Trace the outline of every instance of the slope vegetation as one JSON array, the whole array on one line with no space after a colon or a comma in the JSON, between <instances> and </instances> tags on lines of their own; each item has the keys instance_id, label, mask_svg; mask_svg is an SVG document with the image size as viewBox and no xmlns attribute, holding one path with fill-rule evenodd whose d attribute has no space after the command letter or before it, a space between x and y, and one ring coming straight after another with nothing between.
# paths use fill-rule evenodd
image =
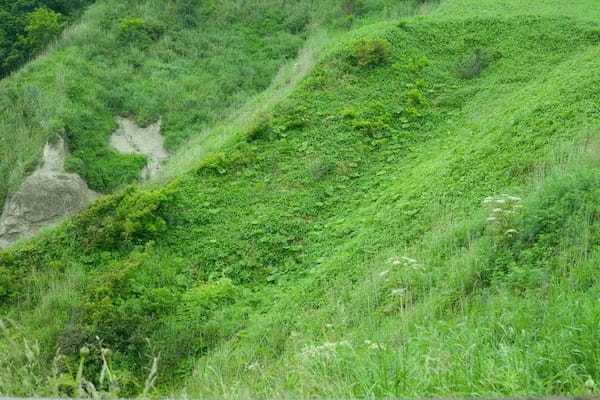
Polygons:
<instances>
[{"instance_id":1,"label":"slope vegetation","mask_svg":"<svg viewBox=\"0 0 600 400\"><path fill-rule=\"evenodd\" d=\"M0 291L5 339L0 345L0 392L14 394L79 395L84 375L97 390L123 396L149 391L154 378L153 393L215 398L500 396L597 393L600 380L598 338L600 283L597 278L600 232L598 139L600 92L600 29L588 18L598 9L594 1L561 2L549 0L524 7L516 0L506 2L447 0L431 15L361 25L326 47L319 61L288 95L272 106L211 134L226 134L210 152L187 151L201 155L190 170L153 187L131 186L95 202L90 209L30 242L0 254Z\"/></svg>"}]
</instances>

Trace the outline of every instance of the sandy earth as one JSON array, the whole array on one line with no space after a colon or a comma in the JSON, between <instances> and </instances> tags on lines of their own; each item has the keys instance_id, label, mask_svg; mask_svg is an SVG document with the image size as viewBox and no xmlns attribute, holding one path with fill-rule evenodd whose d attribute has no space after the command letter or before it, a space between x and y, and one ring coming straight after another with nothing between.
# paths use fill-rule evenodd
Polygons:
<instances>
[{"instance_id":1,"label":"sandy earth","mask_svg":"<svg viewBox=\"0 0 600 400\"><path fill-rule=\"evenodd\" d=\"M160 119L159 121L144 128L137 125L134 121L121 117L116 117L120 127L110 138L110 144L117 150L122 153L134 154L144 154L148 156L148 164L141 172L141 176L142 180L149 180L157 177L163 164L169 157L168 153L164 146L164 138L160 131Z\"/></svg>"}]
</instances>

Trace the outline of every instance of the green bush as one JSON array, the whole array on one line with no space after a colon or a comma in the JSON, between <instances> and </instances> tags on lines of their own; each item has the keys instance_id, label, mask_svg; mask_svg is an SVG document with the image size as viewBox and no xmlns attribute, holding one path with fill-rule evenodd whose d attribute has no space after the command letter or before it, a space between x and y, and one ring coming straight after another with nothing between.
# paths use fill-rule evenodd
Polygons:
<instances>
[{"instance_id":1,"label":"green bush","mask_svg":"<svg viewBox=\"0 0 600 400\"><path fill-rule=\"evenodd\" d=\"M391 55L392 47L391 43L384 39L375 39L371 40L362 40L352 44L351 49L350 60L352 64L361 68L368 68L381 65L388 61Z\"/></svg>"},{"instance_id":2,"label":"green bush","mask_svg":"<svg viewBox=\"0 0 600 400\"><path fill-rule=\"evenodd\" d=\"M489 51L485 49L481 48L476 50L475 52L465 59L459 64L458 70L458 74L461 78L466 79L473 79L479 76L485 68L486 68L493 62L493 58Z\"/></svg>"},{"instance_id":3,"label":"green bush","mask_svg":"<svg viewBox=\"0 0 600 400\"><path fill-rule=\"evenodd\" d=\"M25 28L27 35L25 39L28 46L32 51L37 51L59 35L67 25L64 17L60 14L45 8L40 8L35 11L27 15L27 24Z\"/></svg>"},{"instance_id":4,"label":"green bush","mask_svg":"<svg viewBox=\"0 0 600 400\"><path fill-rule=\"evenodd\" d=\"M246 165L253 160L253 150L252 146L244 142L242 142L237 144L230 150L226 152L216 152L206 157L196 169L197 174L224 175Z\"/></svg>"},{"instance_id":5,"label":"green bush","mask_svg":"<svg viewBox=\"0 0 600 400\"><path fill-rule=\"evenodd\" d=\"M430 105L428 99L419 87L415 87L405 92L406 99L404 107L404 110L408 117L413 118L418 118L422 117L429 108Z\"/></svg>"},{"instance_id":6,"label":"green bush","mask_svg":"<svg viewBox=\"0 0 600 400\"><path fill-rule=\"evenodd\" d=\"M104 193L110 193L115 190L137 181L140 176L140 171L147 163L148 159L146 155L140 154L121 154L105 146L94 148L88 148L76 151L69 157L65 161L65 169L70 172L76 172L86 181L91 189Z\"/></svg>"},{"instance_id":7,"label":"green bush","mask_svg":"<svg viewBox=\"0 0 600 400\"><path fill-rule=\"evenodd\" d=\"M510 199L519 199L511 196L503 196L490 201L494 213L487 220L491 238L485 248L487 262L482 272L483 283L489 284L495 280L505 283L518 292L528 287L539 285L551 266L549 261L561 248L563 238L572 237L583 229L589 229L585 248L593 250L600 242L600 231L597 227L597 222L600 218L600 210L596 204L596 200L600 194L600 180L595 172L582 170L569 173L563 176L551 178L542 188L523 204L522 210L518 200L510 202Z\"/></svg>"},{"instance_id":8,"label":"green bush","mask_svg":"<svg viewBox=\"0 0 600 400\"><path fill-rule=\"evenodd\" d=\"M120 193L102 198L96 202L84 213L75 219L74 223L83 245L90 249L94 248L111 250L121 248L125 246L144 244L167 229L167 224L163 216L164 209L172 201L172 193L168 187L151 191L147 191L131 186Z\"/></svg>"},{"instance_id":9,"label":"green bush","mask_svg":"<svg viewBox=\"0 0 600 400\"><path fill-rule=\"evenodd\" d=\"M118 38L123 43L136 45L144 47L149 45L160 38L164 30L164 28L157 24L150 23L140 18L127 18L122 21L119 26L119 31Z\"/></svg>"}]
</instances>

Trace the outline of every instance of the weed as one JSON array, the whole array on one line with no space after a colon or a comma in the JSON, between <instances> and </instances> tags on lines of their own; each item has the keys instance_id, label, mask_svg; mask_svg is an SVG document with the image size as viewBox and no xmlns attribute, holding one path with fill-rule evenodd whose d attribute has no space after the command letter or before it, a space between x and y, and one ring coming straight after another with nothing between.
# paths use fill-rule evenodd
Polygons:
<instances>
[{"instance_id":1,"label":"weed","mask_svg":"<svg viewBox=\"0 0 600 400\"><path fill-rule=\"evenodd\" d=\"M356 42L351 45L350 54L349 58L352 64L361 68L370 68L382 65L387 62L391 55L392 46L390 42L384 39L373 39L371 40L363 40Z\"/></svg>"},{"instance_id":2,"label":"weed","mask_svg":"<svg viewBox=\"0 0 600 400\"><path fill-rule=\"evenodd\" d=\"M473 79L479 77L483 70L487 68L494 60L494 59L488 50L484 48L481 48L474 51L471 55L466 58L459 64L458 69L458 74L461 78L466 79Z\"/></svg>"}]
</instances>

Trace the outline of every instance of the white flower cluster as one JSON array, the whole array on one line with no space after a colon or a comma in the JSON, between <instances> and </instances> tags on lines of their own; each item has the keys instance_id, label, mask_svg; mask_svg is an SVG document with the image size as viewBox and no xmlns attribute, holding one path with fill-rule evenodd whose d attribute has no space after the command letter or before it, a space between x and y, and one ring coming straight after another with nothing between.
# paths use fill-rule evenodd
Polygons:
<instances>
[{"instance_id":1,"label":"white flower cluster","mask_svg":"<svg viewBox=\"0 0 600 400\"><path fill-rule=\"evenodd\" d=\"M306 361L316 359L331 359L336 357L338 348L340 347L353 348L349 341L341 341L339 342L326 342L321 345L313 345L305 346L302 350L300 354L300 358Z\"/></svg>"},{"instance_id":2,"label":"white flower cluster","mask_svg":"<svg viewBox=\"0 0 600 400\"><path fill-rule=\"evenodd\" d=\"M262 365L258 362L254 362L246 365L246 369L250 371L253 371L262 369Z\"/></svg>"},{"instance_id":3,"label":"white flower cluster","mask_svg":"<svg viewBox=\"0 0 600 400\"><path fill-rule=\"evenodd\" d=\"M486 221L491 227L504 234L512 236L518 233L518 231L507 226L512 216L518 213L520 208L522 208L521 202L521 198L506 194L502 194L497 197L487 197L482 202L490 207L490 213L486 219Z\"/></svg>"},{"instance_id":4,"label":"white flower cluster","mask_svg":"<svg viewBox=\"0 0 600 400\"><path fill-rule=\"evenodd\" d=\"M394 256L389 258L386 263L395 267L410 268L420 270L424 267L414 259L409 257L403 256ZM393 297L403 297L406 295L408 288L395 288L390 291L390 295ZM390 272L390 270L385 270L379 273L379 277L383 278L387 276ZM386 279L387 282L390 279Z\"/></svg>"},{"instance_id":5,"label":"white flower cluster","mask_svg":"<svg viewBox=\"0 0 600 400\"><path fill-rule=\"evenodd\" d=\"M395 257L390 257L387 261L388 264L395 266L408 267L416 269L418 269L421 267L417 260L404 256L399 256L401 257L393 256Z\"/></svg>"},{"instance_id":6,"label":"white flower cluster","mask_svg":"<svg viewBox=\"0 0 600 400\"><path fill-rule=\"evenodd\" d=\"M369 340L365 340L364 343L366 345L368 349L373 350L385 350L386 348L384 344L373 342Z\"/></svg>"}]
</instances>

